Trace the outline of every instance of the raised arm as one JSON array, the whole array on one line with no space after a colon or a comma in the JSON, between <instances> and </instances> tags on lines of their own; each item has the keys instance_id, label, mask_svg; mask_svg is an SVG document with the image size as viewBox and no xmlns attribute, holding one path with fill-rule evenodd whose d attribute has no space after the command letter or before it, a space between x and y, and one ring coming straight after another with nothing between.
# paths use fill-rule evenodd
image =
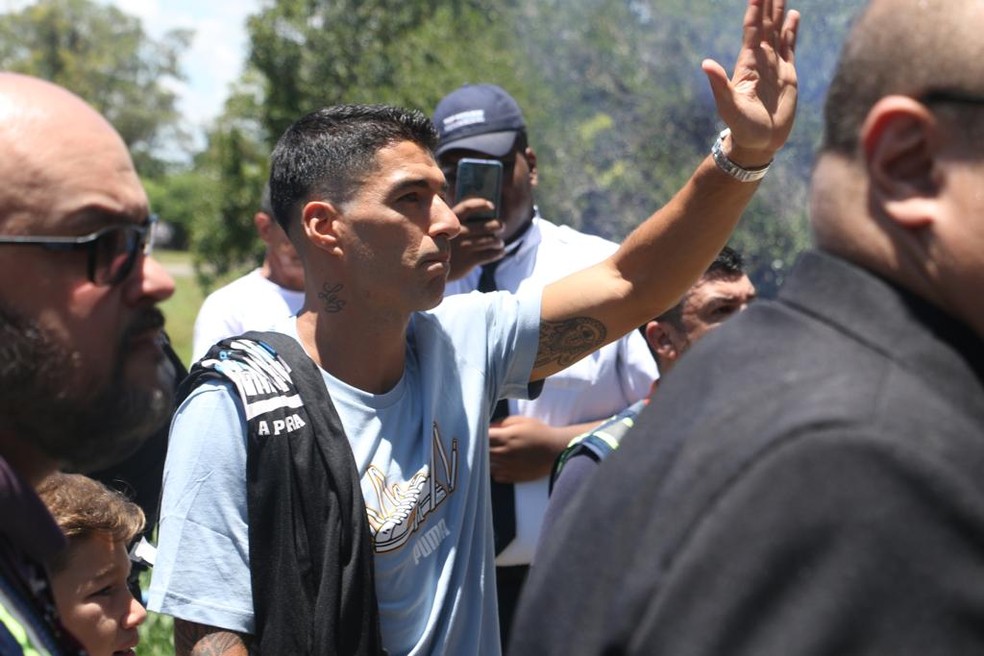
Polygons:
<instances>
[{"instance_id":1,"label":"raised arm","mask_svg":"<svg viewBox=\"0 0 984 656\"><path fill-rule=\"evenodd\" d=\"M601 263L546 286L542 298L539 349L531 380L538 380L559 371L589 353L614 340L673 305L707 267L727 241L759 182L742 182L720 168L709 155L681 190L665 205L632 232L614 255ZM706 59L701 65L709 80L718 112L732 133L723 139L722 149L728 160L750 171L768 165L792 129L797 97L797 81L793 55L800 14L786 10L785 0L749 0L743 23L743 41L731 79L719 63Z\"/></svg>"}]
</instances>

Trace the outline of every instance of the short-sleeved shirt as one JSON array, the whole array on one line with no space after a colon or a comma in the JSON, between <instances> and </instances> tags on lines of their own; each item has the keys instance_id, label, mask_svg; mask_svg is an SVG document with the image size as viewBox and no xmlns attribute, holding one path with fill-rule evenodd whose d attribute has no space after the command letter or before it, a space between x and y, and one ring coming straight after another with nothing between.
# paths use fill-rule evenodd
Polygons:
<instances>
[{"instance_id":1,"label":"short-sleeved shirt","mask_svg":"<svg viewBox=\"0 0 984 656\"><path fill-rule=\"evenodd\" d=\"M287 317L295 315L303 305L304 292L281 287L262 275L261 269L255 269L249 273L214 291L204 301L195 320L192 359L196 361L202 357L212 345L225 338L242 334L250 330L268 330Z\"/></svg>"},{"instance_id":2,"label":"short-sleeved shirt","mask_svg":"<svg viewBox=\"0 0 984 656\"><path fill-rule=\"evenodd\" d=\"M537 349L540 293L514 294L466 294L443 302L435 311L414 314L409 328L404 375L394 388L382 394L368 394L322 372L355 455L373 535L376 585L384 647L392 654L496 654L500 651L493 581L494 574L488 462L488 425L490 412L499 396L525 396ZM254 626L249 572L245 469L245 421L236 395L226 383L210 383L197 388L180 406L173 421L164 485L158 555L150 591L150 609L191 621L250 634ZM278 328L297 338L293 319Z\"/></svg>"},{"instance_id":3,"label":"short-sleeved shirt","mask_svg":"<svg viewBox=\"0 0 984 656\"><path fill-rule=\"evenodd\" d=\"M646 396L659 373L644 339L638 331L634 331L593 352L566 369L546 379L541 392L535 400L510 400L510 414L535 418L551 426L564 426L608 418ZM497 264L494 275L497 289L520 293L541 289L548 284L603 260L617 250L618 245L600 237L579 232L567 226L559 226L541 218L538 213L520 241L508 245L506 256ZM515 484L516 516L516 538L497 556L497 566L527 565L533 562L535 548L540 538L542 523L547 508L549 476ZM447 285L446 296L477 290L481 270L477 267L466 276Z\"/></svg>"}]
</instances>

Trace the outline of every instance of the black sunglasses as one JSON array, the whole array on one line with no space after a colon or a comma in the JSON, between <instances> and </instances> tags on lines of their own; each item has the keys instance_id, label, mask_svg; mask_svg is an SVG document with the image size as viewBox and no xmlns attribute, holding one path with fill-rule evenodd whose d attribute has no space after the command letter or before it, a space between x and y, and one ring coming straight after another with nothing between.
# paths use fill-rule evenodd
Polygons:
<instances>
[{"instance_id":1,"label":"black sunglasses","mask_svg":"<svg viewBox=\"0 0 984 656\"><path fill-rule=\"evenodd\" d=\"M86 250L88 257L88 279L95 284L113 286L127 278L141 254L149 254L151 250L153 229L158 220L156 215L150 215L142 225L125 224L106 227L87 235L77 237L7 236L0 236L0 245L26 245L39 246L50 251L69 251Z\"/></svg>"}]
</instances>

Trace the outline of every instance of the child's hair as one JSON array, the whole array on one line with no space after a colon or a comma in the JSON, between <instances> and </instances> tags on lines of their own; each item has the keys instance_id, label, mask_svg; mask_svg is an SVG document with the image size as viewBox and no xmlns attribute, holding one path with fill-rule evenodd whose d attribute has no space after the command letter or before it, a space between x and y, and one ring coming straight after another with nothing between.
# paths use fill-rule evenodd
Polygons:
<instances>
[{"instance_id":1,"label":"child's hair","mask_svg":"<svg viewBox=\"0 0 984 656\"><path fill-rule=\"evenodd\" d=\"M146 518L140 507L127 499L124 495L86 476L59 472L44 478L37 491L68 540L70 546L95 534L108 535L112 540L128 543L142 531ZM54 574L65 570L70 549L65 549L48 564Z\"/></svg>"}]
</instances>

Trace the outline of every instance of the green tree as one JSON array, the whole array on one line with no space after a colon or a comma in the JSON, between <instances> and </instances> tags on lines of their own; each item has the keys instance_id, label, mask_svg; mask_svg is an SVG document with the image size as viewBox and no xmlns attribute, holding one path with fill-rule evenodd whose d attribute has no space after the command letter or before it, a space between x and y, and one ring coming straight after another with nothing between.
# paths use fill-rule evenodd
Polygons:
<instances>
[{"instance_id":1,"label":"green tree","mask_svg":"<svg viewBox=\"0 0 984 656\"><path fill-rule=\"evenodd\" d=\"M249 20L250 50L247 92L227 109L226 122L213 136L214 142L241 144L223 149L226 157L257 158L238 163L229 161L211 171L222 181L217 188L238 189L243 173L265 165L265 156L286 125L316 107L343 102L384 102L418 108L429 113L441 96L464 82L494 82L509 90L525 110L532 142L540 158L539 202L548 218L617 240L670 198L706 153L721 126L699 62L708 55L730 68L740 43L743 2L730 0L483 0L273 0ZM766 294L773 291L797 253L807 245L806 191L813 150L818 142L822 99L849 19L863 0L803 0L794 4L805 14L797 58L801 79L801 101L796 130L745 215L733 240L753 266L753 275ZM230 231L226 242L214 235L199 244L225 245L226 253L208 252L206 262L223 262L229 253L250 253L248 245L236 244L233 235L256 242L254 236L233 223L249 221L253 208L233 217L234 202L225 202L230 214L209 229ZM258 198L259 184L244 193Z\"/></svg>"},{"instance_id":2,"label":"green tree","mask_svg":"<svg viewBox=\"0 0 984 656\"><path fill-rule=\"evenodd\" d=\"M527 64L544 72L533 106L527 110L542 163L540 200L549 216L588 231L619 240L643 218L666 202L707 152L720 124L700 61L712 56L729 69L740 44L744 2L719 0L524 0L523 21L517 24ZM732 242L746 255L756 282L767 296L772 293L798 252L807 246L806 196L813 151L819 140L822 99L851 15L863 4L863 0L803 0L791 4L804 14L797 56L801 93L796 130L746 212Z\"/></svg>"},{"instance_id":3,"label":"green tree","mask_svg":"<svg viewBox=\"0 0 984 656\"><path fill-rule=\"evenodd\" d=\"M256 233L252 218L259 207L262 190L267 178L268 140L259 119L265 97L260 86L260 78L249 68L232 87L222 113L206 133L207 145L194 159L193 174L201 183L198 190L199 208L191 216L188 228L188 239L198 283L207 292L218 282L245 268L255 266L262 258L263 246Z\"/></svg>"},{"instance_id":4,"label":"green tree","mask_svg":"<svg viewBox=\"0 0 984 656\"><path fill-rule=\"evenodd\" d=\"M509 86L517 67L510 44L516 36L504 29L503 6L464 2L369 0L342 2L313 2L306 0L279 0L248 20L251 43L249 64L209 136L209 146L196 162L196 169L213 182L209 193L218 199L215 214L199 216L191 230L191 244L200 282L208 286L225 273L252 265L262 248L251 223L267 173L267 156L282 131L298 117L321 106L345 102L386 102L430 111L445 91L468 81L494 80Z\"/></svg>"},{"instance_id":5,"label":"green tree","mask_svg":"<svg viewBox=\"0 0 984 656\"><path fill-rule=\"evenodd\" d=\"M251 64L264 80L266 98L262 108L262 124L273 140L298 116L322 106L346 102L384 102L418 108L429 112L450 85L479 78L511 76L520 63L513 55L517 37L508 29L511 3L492 3L473 0L338 0L330 2L314 0L278 0L248 21Z\"/></svg>"},{"instance_id":6,"label":"green tree","mask_svg":"<svg viewBox=\"0 0 984 656\"><path fill-rule=\"evenodd\" d=\"M549 215L581 229L619 240L678 189L703 153L715 125L714 106L703 102L693 71L699 72L700 57L689 26L696 16L670 1L657 4L615 0L584 0L577 2L527 0L524 19L519 25L527 64L542 72L533 103L528 108L533 143L541 155L541 201Z\"/></svg>"},{"instance_id":7,"label":"green tree","mask_svg":"<svg viewBox=\"0 0 984 656\"><path fill-rule=\"evenodd\" d=\"M175 94L168 86L169 81L183 79L177 59L190 42L191 32L174 30L156 42L144 32L140 20L113 7L86 0L40 0L20 11L0 14L0 69L30 74L53 81L75 92L93 105L117 128L132 153L139 171L145 176L159 175L166 167L169 149L172 153L186 146L186 135L181 129Z\"/></svg>"},{"instance_id":8,"label":"green tree","mask_svg":"<svg viewBox=\"0 0 984 656\"><path fill-rule=\"evenodd\" d=\"M207 291L218 280L242 268L256 265L262 258L263 246L256 233L252 218L259 207L261 193L267 177L267 155L269 150L249 121L239 121L228 114L221 117L209 135L209 147L199 158L196 167L201 175L210 182L208 191L209 211L198 214L197 219L191 228L191 240L194 265L199 283Z\"/></svg>"},{"instance_id":9,"label":"green tree","mask_svg":"<svg viewBox=\"0 0 984 656\"><path fill-rule=\"evenodd\" d=\"M169 171L166 175L156 178L144 178L143 183L148 195L152 211L158 215L162 224L166 224L166 235L158 235L165 238L165 245L169 248L177 250L187 250L190 245L197 218L214 214L218 208L217 199L214 190L215 180L202 172L187 168L179 170Z\"/></svg>"}]
</instances>

